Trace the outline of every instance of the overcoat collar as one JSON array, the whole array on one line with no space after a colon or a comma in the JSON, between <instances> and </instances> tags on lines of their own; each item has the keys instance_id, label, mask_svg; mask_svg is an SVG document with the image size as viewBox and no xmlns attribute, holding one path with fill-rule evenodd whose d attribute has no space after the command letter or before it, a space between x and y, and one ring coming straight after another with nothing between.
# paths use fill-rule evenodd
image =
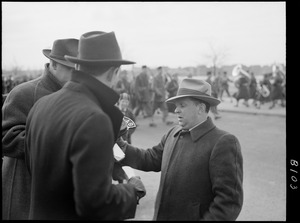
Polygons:
<instances>
[{"instance_id":1,"label":"overcoat collar","mask_svg":"<svg viewBox=\"0 0 300 223\"><path fill-rule=\"evenodd\" d=\"M66 85L66 87L74 82L80 83L81 84L86 88L88 89L90 97L95 101L110 118L113 126L115 139L116 141L120 129L123 117L123 113L115 106L119 98L119 96L115 91L96 79L92 76L88 74L81 72L82 71L73 70L71 76L71 82L70 82Z\"/></svg>"},{"instance_id":2,"label":"overcoat collar","mask_svg":"<svg viewBox=\"0 0 300 223\"><path fill-rule=\"evenodd\" d=\"M190 131L191 139L192 137L193 142L197 141L198 139L216 127L212 121L211 117L208 116L207 120L201 124ZM183 130L181 129L179 129L175 132L174 137L177 137Z\"/></svg>"},{"instance_id":3,"label":"overcoat collar","mask_svg":"<svg viewBox=\"0 0 300 223\"><path fill-rule=\"evenodd\" d=\"M62 87L62 85L60 81L50 72L49 67L49 63L46 63L45 65L45 69L44 69L42 77L41 76L41 81L46 88L52 90L50 91L55 92L61 89Z\"/></svg>"}]
</instances>

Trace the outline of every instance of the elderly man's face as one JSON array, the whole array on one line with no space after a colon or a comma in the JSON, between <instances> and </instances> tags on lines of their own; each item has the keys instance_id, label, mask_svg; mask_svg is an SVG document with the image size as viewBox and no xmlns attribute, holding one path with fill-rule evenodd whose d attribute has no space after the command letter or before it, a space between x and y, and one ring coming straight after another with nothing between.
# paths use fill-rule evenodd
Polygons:
<instances>
[{"instance_id":1,"label":"elderly man's face","mask_svg":"<svg viewBox=\"0 0 300 223\"><path fill-rule=\"evenodd\" d=\"M186 97L185 97L175 101L176 108L175 111L176 115L177 113L179 125L182 126L183 129L189 129L191 128L200 122L201 118L201 114L199 105L196 105L190 98Z\"/></svg>"}]
</instances>

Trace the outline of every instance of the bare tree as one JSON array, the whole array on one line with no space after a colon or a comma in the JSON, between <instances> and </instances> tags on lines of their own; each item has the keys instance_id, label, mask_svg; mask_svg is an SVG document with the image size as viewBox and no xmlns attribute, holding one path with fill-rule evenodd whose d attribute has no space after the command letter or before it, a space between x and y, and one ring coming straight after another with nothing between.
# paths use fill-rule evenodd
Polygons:
<instances>
[{"instance_id":1,"label":"bare tree","mask_svg":"<svg viewBox=\"0 0 300 223\"><path fill-rule=\"evenodd\" d=\"M211 41L207 44L209 44L210 52L209 54L204 54L204 57L208 59L212 64L213 70L213 75L216 75L216 72L217 68L222 66L224 62L228 55L228 48L223 47L219 47L214 43L211 42Z\"/></svg>"},{"instance_id":2,"label":"bare tree","mask_svg":"<svg viewBox=\"0 0 300 223\"><path fill-rule=\"evenodd\" d=\"M13 64L11 70L12 75L15 76L16 76L21 73L22 69L22 67L18 65L18 63L14 57L13 62Z\"/></svg>"}]
</instances>

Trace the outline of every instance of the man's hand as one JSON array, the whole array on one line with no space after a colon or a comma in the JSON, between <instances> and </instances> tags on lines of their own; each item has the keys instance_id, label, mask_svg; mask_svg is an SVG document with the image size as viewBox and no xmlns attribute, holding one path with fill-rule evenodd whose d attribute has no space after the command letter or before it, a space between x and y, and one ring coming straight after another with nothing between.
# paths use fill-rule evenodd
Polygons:
<instances>
[{"instance_id":1,"label":"man's hand","mask_svg":"<svg viewBox=\"0 0 300 223\"><path fill-rule=\"evenodd\" d=\"M117 145L121 148L121 150L125 153L127 142L122 139L124 138L120 137L119 138L118 137L116 141Z\"/></svg>"},{"instance_id":2,"label":"man's hand","mask_svg":"<svg viewBox=\"0 0 300 223\"><path fill-rule=\"evenodd\" d=\"M133 176L135 177L131 177L128 181L129 184L133 184L136 190L137 199L137 203L139 203L139 199L145 196L146 194L146 190L143 183L142 182L140 177L138 176Z\"/></svg>"},{"instance_id":3,"label":"man's hand","mask_svg":"<svg viewBox=\"0 0 300 223\"><path fill-rule=\"evenodd\" d=\"M125 179L126 180L128 179L126 174L124 170L122 169L122 165L120 163L116 162L115 161L114 165L112 177L113 177L113 180L120 182L118 183L123 183Z\"/></svg>"}]
</instances>

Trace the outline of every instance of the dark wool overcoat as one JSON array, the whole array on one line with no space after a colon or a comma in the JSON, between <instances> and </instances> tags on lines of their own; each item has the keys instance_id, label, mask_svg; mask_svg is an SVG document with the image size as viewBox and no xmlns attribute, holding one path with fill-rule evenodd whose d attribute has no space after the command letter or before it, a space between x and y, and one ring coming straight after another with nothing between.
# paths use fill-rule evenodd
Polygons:
<instances>
[{"instance_id":1,"label":"dark wool overcoat","mask_svg":"<svg viewBox=\"0 0 300 223\"><path fill-rule=\"evenodd\" d=\"M255 77L251 77L250 79L249 90L249 98L252 99L257 99L257 81Z\"/></svg>"},{"instance_id":2,"label":"dark wool overcoat","mask_svg":"<svg viewBox=\"0 0 300 223\"><path fill-rule=\"evenodd\" d=\"M274 76L273 84L272 82L270 96L271 100L283 99L284 97L282 96L284 96L283 92L283 88L282 83L283 85L283 80L280 76L276 76L275 78Z\"/></svg>"},{"instance_id":3,"label":"dark wool overcoat","mask_svg":"<svg viewBox=\"0 0 300 223\"><path fill-rule=\"evenodd\" d=\"M152 86L154 93L154 101L157 102L164 102L166 99L166 93L165 82L163 77L161 73L160 73L153 77L153 82Z\"/></svg>"},{"instance_id":4,"label":"dark wool overcoat","mask_svg":"<svg viewBox=\"0 0 300 223\"><path fill-rule=\"evenodd\" d=\"M2 176L2 219L9 220L24 220L28 219L30 202L30 177L26 167L24 157L25 129L27 116L34 103L40 98L59 90L62 86L56 78L50 72L48 66L50 65L46 63L44 72L42 76L36 79L21 84L12 89L2 107L2 153L3 157Z\"/></svg>"},{"instance_id":5,"label":"dark wool overcoat","mask_svg":"<svg viewBox=\"0 0 300 223\"><path fill-rule=\"evenodd\" d=\"M149 81L149 78L147 74L148 73L142 72L136 77L135 84L135 90L137 98L139 101L146 102L150 101L151 99L152 94Z\"/></svg>"},{"instance_id":6,"label":"dark wool overcoat","mask_svg":"<svg viewBox=\"0 0 300 223\"><path fill-rule=\"evenodd\" d=\"M135 189L132 184L112 184L112 175L114 164L113 147L121 125L123 114L115 105L119 98L117 93L90 75L77 71L72 71L71 81L67 82L61 90L40 99L33 107L28 116L26 130L26 138L25 159L31 174L32 181L31 199L29 219L59 220L70 219L117 220L133 217L136 209L137 201Z\"/></svg>"},{"instance_id":7,"label":"dark wool overcoat","mask_svg":"<svg viewBox=\"0 0 300 223\"><path fill-rule=\"evenodd\" d=\"M237 79L235 83L235 85L238 89L238 90L234 95L234 97L238 100L243 99L248 100L250 98L249 83L250 82L249 78L244 75L243 75Z\"/></svg>"},{"instance_id":8,"label":"dark wool overcoat","mask_svg":"<svg viewBox=\"0 0 300 223\"><path fill-rule=\"evenodd\" d=\"M206 121L190 131L190 133L182 135L180 126L173 127L167 134L163 136L159 144L146 150L137 148L130 145L125 145L125 158L121 163L143 171L161 171L161 176L160 183L155 205L154 220L220 220L227 221L236 220L241 210L243 201L243 189L242 185L243 177L243 161L240 144L237 138L233 135L217 128L209 117Z\"/></svg>"}]
</instances>

